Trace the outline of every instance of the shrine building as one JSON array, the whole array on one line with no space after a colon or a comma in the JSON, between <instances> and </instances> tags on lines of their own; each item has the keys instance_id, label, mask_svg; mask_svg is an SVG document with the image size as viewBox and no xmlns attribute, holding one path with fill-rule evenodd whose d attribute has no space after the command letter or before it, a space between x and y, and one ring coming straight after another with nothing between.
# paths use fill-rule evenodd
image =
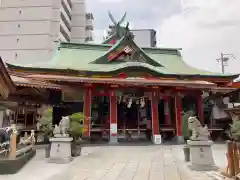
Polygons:
<instances>
[{"instance_id":1,"label":"shrine building","mask_svg":"<svg viewBox=\"0 0 240 180\"><path fill-rule=\"evenodd\" d=\"M180 49L170 48L155 48L139 47L134 41L134 37L128 28L128 25L124 27L118 24L115 28L110 37L101 44L77 43L60 43L53 59L49 61L37 62L33 60L33 64L7 64L8 70L10 75L15 77L15 84L19 84L26 87L37 89L41 86L43 96L41 100L33 97L30 99L40 104L49 104L53 106L53 124L57 124L61 119L61 117L75 112L83 112L85 116L84 124L86 128L84 136L86 138L106 140L112 143L116 143L122 140L130 140L140 139L151 140L155 143L158 143L160 133L164 138L172 140L175 136L177 140L182 138L181 121L182 123L182 112L189 110L193 110L195 114L203 124L206 124L203 109L203 92L220 91L228 86L239 75L214 73L198 69L191 67L184 62L181 55Z\"/></svg>"}]
</instances>

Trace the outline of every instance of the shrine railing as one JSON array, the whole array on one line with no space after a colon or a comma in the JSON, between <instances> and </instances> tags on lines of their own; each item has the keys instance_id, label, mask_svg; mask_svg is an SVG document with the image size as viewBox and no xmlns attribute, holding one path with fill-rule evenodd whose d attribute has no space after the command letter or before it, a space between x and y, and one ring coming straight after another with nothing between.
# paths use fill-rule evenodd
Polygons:
<instances>
[{"instance_id":1,"label":"shrine railing","mask_svg":"<svg viewBox=\"0 0 240 180\"><path fill-rule=\"evenodd\" d=\"M0 146L0 158L5 158L14 159L32 150L34 146L35 142L35 135L34 130L31 131L31 135L29 137L26 132L24 136L25 137L19 137L19 134L16 129L15 126L11 126L13 127L0 128L0 139L1 137Z\"/></svg>"},{"instance_id":2,"label":"shrine railing","mask_svg":"<svg viewBox=\"0 0 240 180\"><path fill-rule=\"evenodd\" d=\"M4 128L0 128L0 157L6 157L9 152L10 148L10 139L12 131L12 128L10 127L6 127Z\"/></svg>"}]
</instances>

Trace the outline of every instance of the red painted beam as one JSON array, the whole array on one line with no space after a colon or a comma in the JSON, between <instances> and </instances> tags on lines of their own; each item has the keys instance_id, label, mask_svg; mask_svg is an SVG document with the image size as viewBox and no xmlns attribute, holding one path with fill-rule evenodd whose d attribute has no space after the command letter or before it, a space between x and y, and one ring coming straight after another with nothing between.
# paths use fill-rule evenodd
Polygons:
<instances>
[{"instance_id":1,"label":"red painted beam","mask_svg":"<svg viewBox=\"0 0 240 180\"><path fill-rule=\"evenodd\" d=\"M92 97L92 89L90 87L86 87L84 90L84 107L83 109L85 118L84 123L85 129L84 136L90 138L91 118L90 120L91 115L91 111Z\"/></svg>"}]
</instances>

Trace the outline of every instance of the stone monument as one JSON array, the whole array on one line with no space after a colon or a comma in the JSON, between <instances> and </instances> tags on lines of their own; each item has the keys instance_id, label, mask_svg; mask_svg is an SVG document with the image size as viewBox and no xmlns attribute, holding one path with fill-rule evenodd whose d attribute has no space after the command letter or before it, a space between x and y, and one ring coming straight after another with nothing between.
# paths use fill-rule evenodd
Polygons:
<instances>
[{"instance_id":1,"label":"stone monument","mask_svg":"<svg viewBox=\"0 0 240 180\"><path fill-rule=\"evenodd\" d=\"M62 117L62 119L59 124L59 126L57 125L55 125L54 132L53 131L54 137L52 138L50 138L51 146L50 156L48 160L48 162L52 163L65 164L70 162L71 160L72 162L71 149L71 143L73 139L74 138L69 137L68 131L69 127L69 121L70 123L69 117Z\"/></svg>"},{"instance_id":2,"label":"stone monument","mask_svg":"<svg viewBox=\"0 0 240 180\"><path fill-rule=\"evenodd\" d=\"M209 134L207 126L205 126L204 129L199 121L196 117L189 117L188 122L188 129L192 131L192 135L188 141L187 142L188 146L189 144L190 150L191 161L189 165L190 169L201 171L214 170L218 169L215 165L212 153L211 145L212 147L213 143L213 142L209 140L210 132Z\"/></svg>"}]
</instances>

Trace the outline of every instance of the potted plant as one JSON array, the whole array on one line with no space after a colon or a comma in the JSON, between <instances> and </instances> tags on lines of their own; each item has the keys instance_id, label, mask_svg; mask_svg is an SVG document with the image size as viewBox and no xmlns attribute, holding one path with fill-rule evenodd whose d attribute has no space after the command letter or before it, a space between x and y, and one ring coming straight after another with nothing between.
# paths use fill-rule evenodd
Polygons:
<instances>
[{"instance_id":1,"label":"potted plant","mask_svg":"<svg viewBox=\"0 0 240 180\"><path fill-rule=\"evenodd\" d=\"M78 112L80 113L75 113L70 116L70 122L69 133L73 140L71 144L71 153L73 157L80 156L81 150L81 145L80 147L81 142L81 138L84 131L84 116L82 112Z\"/></svg>"},{"instance_id":2,"label":"potted plant","mask_svg":"<svg viewBox=\"0 0 240 180\"><path fill-rule=\"evenodd\" d=\"M188 127L188 118L193 115L193 112L191 111L189 111L185 113L183 111L182 120L182 133L185 143L184 147L183 148L185 160L186 162L190 161L190 149L188 145L187 144L187 139L188 141L191 135L191 132Z\"/></svg>"},{"instance_id":3,"label":"potted plant","mask_svg":"<svg viewBox=\"0 0 240 180\"><path fill-rule=\"evenodd\" d=\"M240 141L240 121L237 119L235 119L231 125L230 134L231 132L231 138L236 141Z\"/></svg>"},{"instance_id":4,"label":"potted plant","mask_svg":"<svg viewBox=\"0 0 240 180\"><path fill-rule=\"evenodd\" d=\"M47 147L45 149L45 156L47 159L50 155L51 143L49 142L49 138L53 136L53 132L52 119L52 112L53 112L52 108L48 108L48 109L44 111L38 123L39 123L39 130L41 134L42 132L44 139L43 143L47 143Z\"/></svg>"}]
</instances>

